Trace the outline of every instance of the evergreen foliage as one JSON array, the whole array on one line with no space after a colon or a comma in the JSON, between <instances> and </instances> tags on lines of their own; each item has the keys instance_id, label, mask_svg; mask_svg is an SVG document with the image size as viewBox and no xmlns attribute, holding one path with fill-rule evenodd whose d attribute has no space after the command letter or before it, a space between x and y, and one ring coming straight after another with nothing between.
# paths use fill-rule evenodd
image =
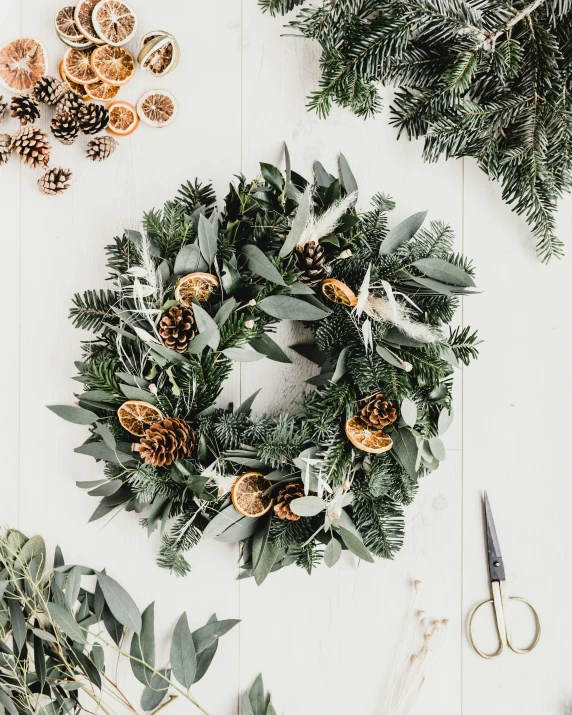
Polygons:
<instances>
[{"instance_id":1,"label":"evergreen foliage","mask_svg":"<svg viewBox=\"0 0 572 715\"><path fill-rule=\"evenodd\" d=\"M476 358L477 335L467 327L445 332L461 297L474 291L473 264L453 251L454 235L441 221L423 225L424 214L416 214L388 231L388 214L395 206L388 196L376 195L368 212L355 212L355 180L344 158L340 158L341 178L331 175L316 161L312 184L286 166L286 171L261 163L261 175L250 182L241 176L231 186L218 215L211 187L186 183L175 201L145 215L145 234L127 230L106 249L111 288L75 296L71 316L77 326L95 333L78 366L79 407L54 406L54 411L65 419L90 425L90 437L77 451L104 461L104 479L82 485L101 500L91 520L107 517L122 509L140 514L142 528L162 533L158 564L182 576L190 570L184 554L204 535L224 541L242 541L242 573L262 582L269 572L295 563L310 573L321 560L333 566L332 554L347 548L363 559L392 558L404 539L403 507L413 501L419 478L438 467L445 456L441 438L451 418L453 369ZM284 362L289 360L272 338L277 322L290 316L294 314L310 328L316 341L291 347L321 367L312 389L300 398L300 415L281 414L276 417L252 413L253 397L237 408L213 408L234 361L263 356ZM128 398L155 405L163 416L188 421L196 435L191 454L164 466L144 462L137 450L140 437L123 428L117 412ZM286 484L299 483L319 506L296 520L283 519L272 509L255 519L238 514L228 493L237 476L252 469L268 478L268 495L274 500ZM209 298L191 304L199 329L184 353L176 353L161 343L157 325L167 310L179 304L174 292L181 276L196 271L212 271L220 283ZM377 390L394 405L399 418L384 429L394 443L390 451L373 455L353 445L346 433L346 423L357 415L361 399ZM328 274L358 298L354 307L329 300L320 284L304 283L291 251L307 229L322 243Z\"/></svg>"},{"instance_id":2,"label":"evergreen foliage","mask_svg":"<svg viewBox=\"0 0 572 715\"><path fill-rule=\"evenodd\" d=\"M538 255L544 260L561 255L563 244L556 235L555 217L558 199L572 187L571 141L572 137L572 106L570 98L572 57L572 13L570 3L559 0L516 0L512 3L496 0L323 0L318 4L304 7L290 24L304 36L317 40L322 47L320 87L309 97L309 107L325 118L334 103L350 108L359 116L368 117L382 110L378 85L397 87L391 122L402 135L425 138L423 157L428 161L444 158L472 156L490 179L501 182L503 199L519 214L524 214L537 240ZM262 8L277 15L303 5L305 0L258 0Z\"/></svg>"}]
</instances>

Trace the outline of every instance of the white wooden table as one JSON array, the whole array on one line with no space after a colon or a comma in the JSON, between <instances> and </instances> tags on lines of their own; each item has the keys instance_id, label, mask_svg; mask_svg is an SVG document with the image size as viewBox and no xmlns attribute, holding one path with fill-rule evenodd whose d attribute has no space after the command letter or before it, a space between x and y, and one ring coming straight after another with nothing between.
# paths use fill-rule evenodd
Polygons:
<instances>
[{"instance_id":1,"label":"white wooden table","mask_svg":"<svg viewBox=\"0 0 572 715\"><path fill-rule=\"evenodd\" d=\"M180 100L179 118L162 132L142 125L106 163L94 164L84 159L85 137L70 148L54 142L55 164L72 167L76 183L63 197L43 197L36 189L38 174L13 159L0 171L4 337L0 353L2 384L2 462L0 520L60 544L68 561L104 566L135 596L141 608L157 599L157 631L166 633L184 608L193 627L211 615L242 618L241 626L222 640L218 656L195 694L212 715L238 713L238 695L262 669L279 713L302 715L380 715L409 600L411 577L424 581L420 602L430 615L450 618L449 633L416 707L416 715L563 715L572 701L571 543L572 480L569 475L571 375L570 364L572 245L569 234L572 201L565 201L559 231L568 244L568 257L547 267L537 262L526 225L501 202L499 186L490 184L470 160L429 165L422 163L420 143L396 140L386 112L366 123L336 108L327 122L305 112L305 98L318 81L318 50L302 38L281 38L281 22L260 13L255 0L132 0L143 32L159 28L174 31L182 47L182 61L174 73L159 81L142 72L119 95L134 103L145 89L164 86ZM190 555L193 573L180 581L155 567L156 537L149 543L132 514L122 514L107 526L86 523L96 503L73 485L76 479L96 479L101 470L92 460L72 453L86 433L57 419L44 405L70 402L81 334L66 320L73 292L104 286L104 245L124 228L137 228L143 211L163 204L185 179L211 179L221 197L234 173L257 174L259 160L280 163L283 139L289 144L295 168L308 175L314 158L333 168L339 149L348 157L360 185L362 207L378 189L392 194L398 204L391 223L424 208L455 227L459 248L475 259L482 295L465 300L459 320L478 328L484 341L479 361L457 376L456 424L447 437L448 458L442 468L423 482L416 503L407 510L407 543L395 562L359 565L348 555L332 571L322 568L310 578L293 567L270 578L261 589L249 581L237 581L237 547L208 542ZM488 489L496 517L512 592L530 598L541 614L544 632L538 650L525 657L509 654L492 663L480 659L469 647L464 627L470 607L488 595L479 495ZM262 386L257 409L287 409L298 395L309 364L294 359L294 368L270 363L234 371L223 397L238 402ZM53 31L56 0L0 0L0 44L22 36L35 36L46 42L54 75L64 48ZM181 701L169 707L173 715L191 710ZM3 120L0 131L16 131L15 119Z\"/></svg>"}]
</instances>

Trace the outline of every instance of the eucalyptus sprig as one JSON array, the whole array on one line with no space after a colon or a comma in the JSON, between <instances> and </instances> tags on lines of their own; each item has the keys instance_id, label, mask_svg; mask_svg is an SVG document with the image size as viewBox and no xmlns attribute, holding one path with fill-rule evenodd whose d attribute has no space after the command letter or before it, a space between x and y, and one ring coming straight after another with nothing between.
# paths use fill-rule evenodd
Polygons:
<instances>
[{"instance_id":1,"label":"eucalyptus sprig","mask_svg":"<svg viewBox=\"0 0 572 715\"><path fill-rule=\"evenodd\" d=\"M191 686L200 680L209 668L218 647L218 640L239 622L232 619L219 621L214 615L203 627L190 632L186 614L181 615L175 627L170 646L170 662L162 668L155 663L154 605L150 604L141 614L130 594L105 572L83 566L65 564L59 546L55 551L53 569L46 570L46 550L44 540L39 536L28 538L18 530L6 529L0 535L0 712L12 715L44 714L49 715L100 711L107 715L115 715L117 705L127 709L134 715L144 712L157 713L179 697L183 697L198 711L208 715L191 693ZM129 660L133 674L144 687L138 707L132 703L106 664L114 654ZM86 583L89 579L95 584L92 591Z\"/></svg>"}]
</instances>

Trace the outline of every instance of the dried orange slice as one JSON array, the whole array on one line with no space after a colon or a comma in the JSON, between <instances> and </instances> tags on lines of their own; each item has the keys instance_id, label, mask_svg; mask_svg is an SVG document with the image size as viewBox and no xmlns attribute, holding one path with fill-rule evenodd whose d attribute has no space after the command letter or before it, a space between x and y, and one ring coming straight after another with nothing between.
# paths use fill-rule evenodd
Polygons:
<instances>
[{"instance_id":1,"label":"dried orange slice","mask_svg":"<svg viewBox=\"0 0 572 715\"><path fill-rule=\"evenodd\" d=\"M218 279L213 274L199 272L195 272L182 277L178 282L175 288L175 299L187 307L191 307L195 298L199 303L208 301L213 291L219 284Z\"/></svg>"},{"instance_id":2,"label":"dried orange slice","mask_svg":"<svg viewBox=\"0 0 572 715\"><path fill-rule=\"evenodd\" d=\"M90 98L101 101L108 101L115 98L120 90L119 86L111 85L98 79L96 82L86 85L85 89Z\"/></svg>"},{"instance_id":3,"label":"dried orange slice","mask_svg":"<svg viewBox=\"0 0 572 715\"><path fill-rule=\"evenodd\" d=\"M79 49L88 47L91 43L79 30L75 22L74 17L75 6L69 5L61 8L55 18L55 28L59 38L68 45Z\"/></svg>"},{"instance_id":4,"label":"dried orange slice","mask_svg":"<svg viewBox=\"0 0 572 715\"><path fill-rule=\"evenodd\" d=\"M239 477L232 486L231 491L231 496L234 507L238 512L244 516L255 518L259 517L268 512L272 506L274 500L269 496L263 494L271 486L271 482L264 477L264 475L258 472L247 472Z\"/></svg>"},{"instance_id":5,"label":"dried orange slice","mask_svg":"<svg viewBox=\"0 0 572 715\"><path fill-rule=\"evenodd\" d=\"M346 422L345 427L346 436L355 447L363 451L371 453L382 453L390 450L393 445L392 439L381 429L373 430L366 427L356 415Z\"/></svg>"},{"instance_id":6,"label":"dried orange slice","mask_svg":"<svg viewBox=\"0 0 572 715\"><path fill-rule=\"evenodd\" d=\"M63 71L68 78L77 83L85 85L96 82L98 78L91 66L91 52L73 48L69 48L66 52L63 59Z\"/></svg>"},{"instance_id":7,"label":"dried orange slice","mask_svg":"<svg viewBox=\"0 0 572 715\"><path fill-rule=\"evenodd\" d=\"M118 0L101 0L94 7L92 15L92 23L97 34L109 45L118 46L127 43L135 34L137 27L137 19L131 8L125 3Z\"/></svg>"},{"instance_id":8,"label":"dried orange slice","mask_svg":"<svg viewBox=\"0 0 572 715\"><path fill-rule=\"evenodd\" d=\"M164 76L173 70L178 65L180 54L180 50L178 42L171 34L158 31L155 33L148 33L142 40L142 44L141 49L137 58L143 69L149 71L154 75L158 77Z\"/></svg>"},{"instance_id":9,"label":"dried orange slice","mask_svg":"<svg viewBox=\"0 0 572 715\"><path fill-rule=\"evenodd\" d=\"M63 60L61 60L59 64L59 72L61 79L67 83L72 91L79 96L85 101L91 98L87 95L86 87L82 84L75 82L69 78L65 72Z\"/></svg>"},{"instance_id":10,"label":"dried orange slice","mask_svg":"<svg viewBox=\"0 0 572 715\"><path fill-rule=\"evenodd\" d=\"M137 109L139 115L142 121L151 126L158 128L165 127L173 121L177 113L178 105L176 100L173 95L166 91L162 90L151 90L143 95L138 102Z\"/></svg>"},{"instance_id":11,"label":"dried orange slice","mask_svg":"<svg viewBox=\"0 0 572 715\"><path fill-rule=\"evenodd\" d=\"M74 20L76 25L83 36L95 44L103 44L104 41L98 36L92 21L93 11L99 0L78 0L74 13Z\"/></svg>"},{"instance_id":12,"label":"dried orange slice","mask_svg":"<svg viewBox=\"0 0 572 715\"><path fill-rule=\"evenodd\" d=\"M144 401L134 400L129 400L124 403L118 408L117 412L120 423L127 431L136 436L144 436L146 429L163 418L162 414L158 408Z\"/></svg>"},{"instance_id":13,"label":"dried orange slice","mask_svg":"<svg viewBox=\"0 0 572 715\"><path fill-rule=\"evenodd\" d=\"M334 278L328 278L322 281L321 288L322 292L326 298L335 303L353 307L357 304L357 298L353 291L344 283Z\"/></svg>"},{"instance_id":14,"label":"dried orange slice","mask_svg":"<svg viewBox=\"0 0 572 715\"><path fill-rule=\"evenodd\" d=\"M11 42L0 49L0 83L13 93L22 93L31 91L41 77L47 74L47 52L45 46L37 40L32 38L20 38Z\"/></svg>"},{"instance_id":15,"label":"dried orange slice","mask_svg":"<svg viewBox=\"0 0 572 715\"><path fill-rule=\"evenodd\" d=\"M109 104L107 108L110 116L109 123L106 129L113 134L121 136L126 136L132 133L138 126L140 121L135 107L128 102L119 100Z\"/></svg>"},{"instance_id":16,"label":"dried orange slice","mask_svg":"<svg viewBox=\"0 0 572 715\"><path fill-rule=\"evenodd\" d=\"M116 46L104 45L93 50L91 54L91 66L98 78L112 85L120 86L129 82L133 77L135 73L135 61L133 57L126 49Z\"/></svg>"}]
</instances>

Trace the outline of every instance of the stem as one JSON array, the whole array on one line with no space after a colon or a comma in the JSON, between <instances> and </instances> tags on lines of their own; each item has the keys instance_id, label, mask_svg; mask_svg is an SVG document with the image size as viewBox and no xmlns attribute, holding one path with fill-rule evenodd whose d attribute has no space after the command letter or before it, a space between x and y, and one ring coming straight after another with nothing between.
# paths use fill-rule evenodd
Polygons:
<instances>
[{"instance_id":1,"label":"stem","mask_svg":"<svg viewBox=\"0 0 572 715\"><path fill-rule=\"evenodd\" d=\"M169 696L169 699L162 704L154 711L153 711L152 715L157 715L160 711L166 707L172 702L178 698L178 696L173 694Z\"/></svg>"}]
</instances>

